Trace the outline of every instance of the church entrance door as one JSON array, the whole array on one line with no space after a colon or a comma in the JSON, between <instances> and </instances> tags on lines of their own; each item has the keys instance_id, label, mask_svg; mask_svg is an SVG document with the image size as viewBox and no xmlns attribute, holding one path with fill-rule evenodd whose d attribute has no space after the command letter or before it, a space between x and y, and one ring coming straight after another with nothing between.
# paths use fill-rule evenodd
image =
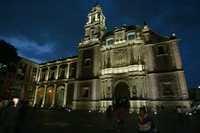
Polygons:
<instances>
[{"instance_id":1,"label":"church entrance door","mask_svg":"<svg viewBox=\"0 0 200 133\"><path fill-rule=\"evenodd\" d=\"M114 95L113 100L114 106L118 108L119 107L123 107L128 109L129 107L129 101L130 97L129 86L124 82L119 82L114 89L114 93L113 97Z\"/></svg>"}]
</instances>

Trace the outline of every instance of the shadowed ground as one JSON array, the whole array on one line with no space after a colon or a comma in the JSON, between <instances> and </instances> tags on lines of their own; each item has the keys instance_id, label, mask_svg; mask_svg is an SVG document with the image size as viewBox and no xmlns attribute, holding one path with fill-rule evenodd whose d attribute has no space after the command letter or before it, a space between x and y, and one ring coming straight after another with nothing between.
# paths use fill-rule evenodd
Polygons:
<instances>
[{"instance_id":1,"label":"shadowed ground","mask_svg":"<svg viewBox=\"0 0 200 133\"><path fill-rule=\"evenodd\" d=\"M30 110L25 120L25 123L20 125L23 126L21 133L26 133L47 133L45 132L52 133L68 133L72 132L77 133L83 133L81 132L88 133L112 133L116 132L115 128L115 124L114 120L106 119L106 118L105 114L101 113L91 112L92 113L86 112L81 112L75 111L69 112L65 111L45 110ZM160 133L200 133L200 115L197 115L187 116L174 113L168 113L164 112L157 115L154 115L154 118L155 124L159 132ZM129 114L126 119L125 122L124 129L123 127L123 132L130 133L136 133L137 131L137 125L136 123L137 119L137 115L135 114Z\"/></svg>"}]
</instances>

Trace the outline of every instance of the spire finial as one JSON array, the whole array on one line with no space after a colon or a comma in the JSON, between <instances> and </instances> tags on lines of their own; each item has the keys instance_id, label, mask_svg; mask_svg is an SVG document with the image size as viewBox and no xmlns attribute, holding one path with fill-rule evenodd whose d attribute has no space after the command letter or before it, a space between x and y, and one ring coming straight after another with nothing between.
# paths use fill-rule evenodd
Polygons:
<instances>
[{"instance_id":1,"label":"spire finial","mask_svg":"<svg viewBox=\"0 0 200 133\"><path fill-rule=\"evenodd\" d=\"M101 7L101 5L99 1L96 1L94 6L97 7Z\"/></svg>"},{"instance_id":2,"label":"spire finial","mask_svg":"<svg viewBox=\"0 0 200 133\"><path fill-rule=\"evenodd\" d=\"M148 25L146 21L144 21L144 26L147 26Z\"/></svg>"},{"instance_id":3,"label":"spire finial","mask_svg":"<svg viewBox=\"0 0 200 133\"><path fill-rule=\"evenodd\" d=\"M100 6L100 3L97 1L95 5L96 6Z\"/></svg>"},{"instance_id":4,"label":"spire finial","mask_svg":"<svg viewBox=\"0 0 200 133\"><path fill-rule=\"evenodd\" d=\"M145 20L144 22L144 28L145 30L149 30L149 27L147 23L146 22Z\"/></svg>"},{"instance_id":5,"label":"spire finial","mask_svg":"<svg viewBox=\"0 0 200 133\"><path fill-rule=\"evenodd\" d=\"M172 39L176 39L176 34L173 32L170 37Z\"/></svg>"},{"instance_id":6,"label":"spire finial","mask_svg":"<svg viewBox=\"0 0 200 133\"><path fill-rule=\"evenodd\" d=\"M101 4L97 1L92 8L91 11L102 10Z\"/></svg>"},{"instance_id":7,"label":"spire finial","mask_svg":"<svg viewBox=\"0 0 200 133\"><path fill-rule=\"evenodd\" d=\"M174 33L172 33L172 37L176 37L176 34Z\"/></svg>"},{"instance_id":8,"label":"spire finial","mask_svg":"<svg viewBox=\"0 0 200 133\"><path fill-rule=\"evenodd\" d=\"M144 21L143 32L146 32L150 30L150 29L146 21Z\"/></svg>"}]
</instances>

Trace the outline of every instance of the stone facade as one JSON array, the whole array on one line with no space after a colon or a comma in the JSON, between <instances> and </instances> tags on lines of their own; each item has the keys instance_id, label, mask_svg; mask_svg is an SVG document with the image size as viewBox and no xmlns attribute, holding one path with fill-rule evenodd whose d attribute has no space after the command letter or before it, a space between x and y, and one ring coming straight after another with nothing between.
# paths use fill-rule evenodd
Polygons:
<instances>
[{"instance_id":1,"label":"stone facade","mask_svg":"<svg viewBox=\"0 0 200 133\"><path fill-rule=\"evenodd\" d=\"M17 70L15 79L15 83L14 81L12 87L18 93L14 93L16 94L15 97L19 97L21 101L22 100L26 100L30 101L30 105L32 105L33 99L34 98L33 93L35 89L36 81L35 83L37 69L38 65L36 63L21 57L21 59L18 64L17 66Z\"/></svg>"},{"instance_id":2,"label":"stone facade","mask_svg":"<svg viewBox=\"0 0 200 133\"><path fill-rule=\"evenodd\" d=\"M4 97L4 99L7 99L18 98L21 100L26 100L30 101L30 104L32 104L33 94L34 89L35 91L35 81L38 64L24 58L20 57L18 62L13 67L12 71L8 71L5 75L1 75L3 80L2 85L4 87L0 88L1 90L2 88L2 94L1 92L0 97Z\"/></svg>"},{"instance_id":3,"label":"stone facade","mask_svg":"<svg viewBox=\"0 0 200 133\"><path fill-rule=\"evenodd\" d=\"M106 111L107 106L118 103L117 99L124 98L129 100L130 108L131 111L137 110L140 106L147 106L153 109L158 109L163 106L176 108L178 106L189 108L191 103L188 99L188 92L181 60L180 52L178 47L179 41L173 33L169 38L156 33L146 24L142 26L123 26L116 28L111 31L106 31L105 17L104 17L101 6L96 4L88 14L88 19L85 25L85 33L83 38L78 47L78 56L45 63L38 66L37 73L37 85L34 97L34 106L43 107L69 107L75 109L98 110Z\"/></svg>"}]
</instances>

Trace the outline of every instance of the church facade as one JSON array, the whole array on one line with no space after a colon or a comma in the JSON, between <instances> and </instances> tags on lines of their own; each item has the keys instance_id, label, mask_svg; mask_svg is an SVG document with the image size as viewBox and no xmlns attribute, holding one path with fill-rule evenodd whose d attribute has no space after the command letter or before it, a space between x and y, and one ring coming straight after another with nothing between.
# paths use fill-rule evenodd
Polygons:
<instances>
[{"instance_id":1,"label":"church facade","mask_svg":"<svg viewBox=\"0 0 200 133\"><path fill-rule=\"evenodd\" d=\"M179 49L179 39L177 39L175 34L170 35L170 37L163 36L155 32L146 24L142 26L128 26L124 25L120 27L116 28L111 31L106 31L105 17L100 6L101 5L95 5L89 13L87 21L84 27L85 31L84 37L78 46L78 55L74 57L70 57L63 59L52 61L38 65L36 80L36 86L34 95L33 106L49 108L60 107L66 107L74 109L95 110L105 111L109 105L115 105L127 100L131 111L135 111L142 106L146 106L152 109L159 109L160 107L173 108L180 107L189 108L190 104L186 82Z\"/></svg>"}]
</instances>

